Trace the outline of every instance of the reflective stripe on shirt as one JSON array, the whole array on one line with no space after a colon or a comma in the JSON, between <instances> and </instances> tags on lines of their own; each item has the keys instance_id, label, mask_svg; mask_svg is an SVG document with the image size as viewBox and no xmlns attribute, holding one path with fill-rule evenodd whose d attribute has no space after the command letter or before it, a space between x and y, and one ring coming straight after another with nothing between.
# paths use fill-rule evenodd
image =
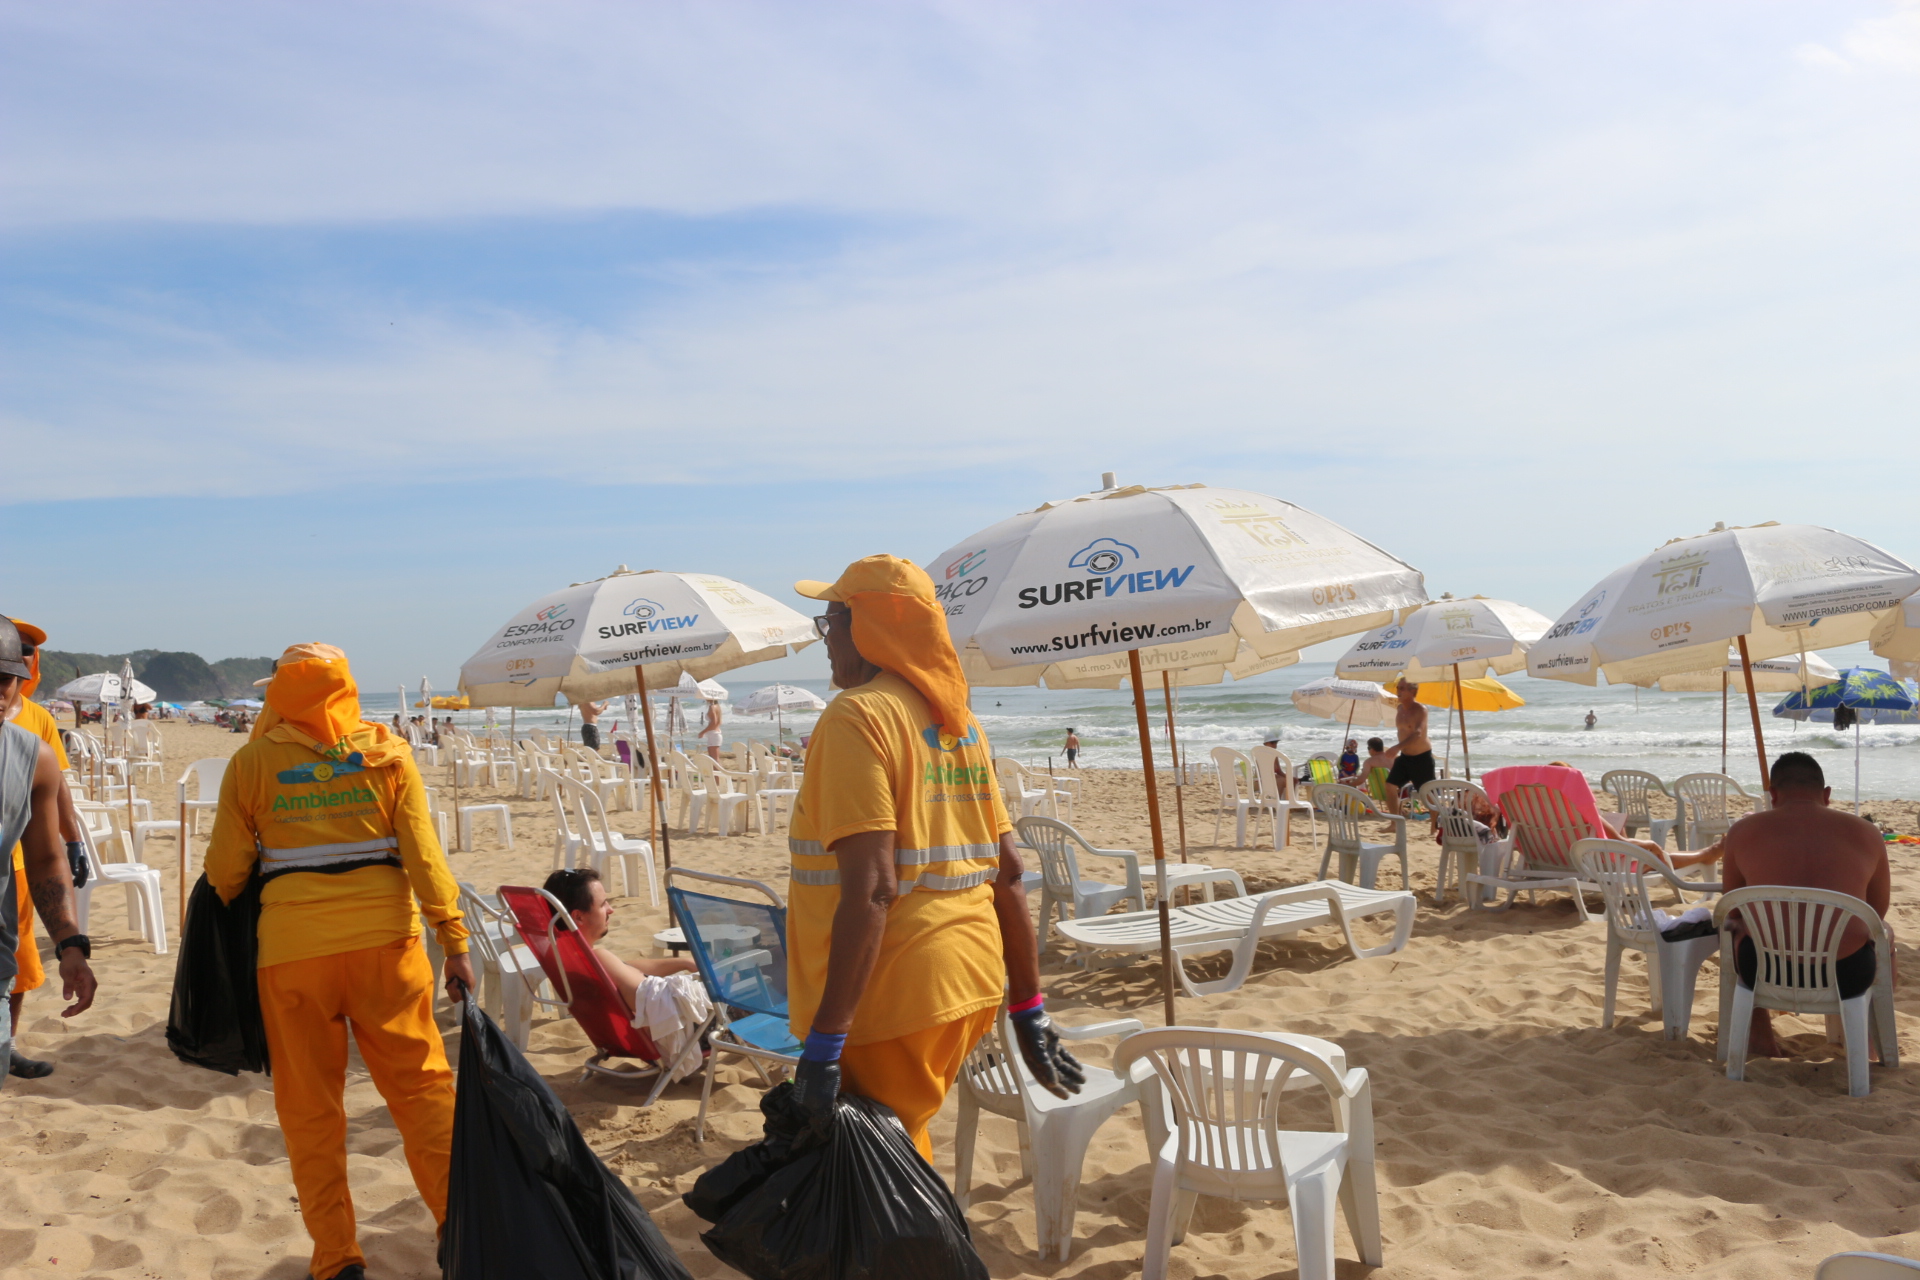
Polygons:
<instances>
[{"instance_id":1,"label":"reflective stripe on shirt","mask_svg":"<svg viewBox=\"0 0 1920 1280\"><path fill-rule=\"evenodd\" d=\"M896 849L894 855L898 885L903 894L919 886L938 891L955 891L969 889L994 879L997 875L1000 852L998 844L962 844L919 849ZM816 869L794 866L789 869L794 884L822 887L838 886L842 881L838 869ZM990 862L992 866L960 875L940 875L915 870L930 864L946 862ZM800 840L789 838L790 855L795 858L834 856L818 841Z\"/></svg>"},{"instance_id":2,"label":"reflective stripe on shirt","mask_svg":"<svg viewBox=\"0 0 1920 1280\"><path fill-rule=\"evenodd\" d=\"M363 841L304 846L286 849L260 848L264 874L288 870L323 868L350 861L365 861L368 855L399 850L398 837L388 836ZM400 865L396 858L393 865Z\"/></svg>"}]
</instances>

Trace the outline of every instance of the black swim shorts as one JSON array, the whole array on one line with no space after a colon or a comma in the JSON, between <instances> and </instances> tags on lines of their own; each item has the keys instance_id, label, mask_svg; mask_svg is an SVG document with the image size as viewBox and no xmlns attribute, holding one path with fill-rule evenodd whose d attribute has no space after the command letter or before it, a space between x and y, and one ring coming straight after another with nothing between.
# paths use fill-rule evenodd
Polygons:
<instances>
[{"instance_id":1,"label":"black swim shorts","mask_svg":"<svg viewBox=\"0 0 1920 1280\"><path fill-rule=\"evenodd\" d=\"M1851 999L1868 991L1873 985L1876 973L1876 954L1874 944L1870 941L1851 954L1838 959L1833 965L1833 980L1841 999ZM1740 985L1752 989L1757 968L1757 951L1750 937L1742 937L1736 951L1736 970Z\"/></svg>"},{"instance_id":2,"label":"black swim shorts","mask_svg":"<svg viewBox=\"0 0 1920 1280\"><path fill-rule=\"evenodd\" d=\"M1388 774L1388 784L1396 788L1409 784L1416 788L1436 778L1437 774L1431 750L1417 754L1401 754L1395 760Z\"/></svg>"}]
</instances>

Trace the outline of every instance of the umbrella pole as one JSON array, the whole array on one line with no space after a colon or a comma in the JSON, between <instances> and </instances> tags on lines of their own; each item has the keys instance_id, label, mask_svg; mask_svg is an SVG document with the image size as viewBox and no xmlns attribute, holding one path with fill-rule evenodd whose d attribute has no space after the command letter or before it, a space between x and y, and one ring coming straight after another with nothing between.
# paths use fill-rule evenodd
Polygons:
<instances>
[{"instance_id":1,"label":"umbrella pole","mask_svg":"<svg viewBox=\"0 0 1920 1280\"><path fill-rule=\"evenodd\" d=\"M1463 753L1463 763L1466 781L1471 782L1471 765L1463 695L1458 663L1453 665L1454 700L1459 706L1459 716Z\"/></svg>"},{"instance_id":2,"label":"umbrella pole","mask_svg":"<svg viewBox=\"0 0 1920 1280\"><path fill-rule=\"evenodd\" d=\"M1722 674L1722 692L1723 696L1722 715L1722 763L1721 774L1725 774L1727 769L1728 733L1729 673L1723 667Z\"/></svg>"},{"instance_id":3,"label":"umbrella pole","mask_svg":"<svg viewBox=\"0 0 1920 1280\"><path fill-rule=\"evenodd\" d=\"M643 666L635 665L635 673L647 745L651 798L649 828L651 837L657 830L660 839L665 869L670 872L672 868L671 858L670 833L664 812L660 779L660 763L656 749L650 702ZM672 900L668 899L670 926L676 925Z\"/></svg>"},{"instance_id":4,"label":"umbrella pole","mask_svg":"<svg viewBox=\"0 0 1920 1280\"><path fill-rule=\"evenodd\" d=\"M1174 710L1171 689L1170 672L1163 669L1163 694L1165 699L1170 748L1170 757L1175 774L1175 792L1180 854L1182 864L1188 862L1183 796L1184 770L1180 757L1177 742Z\"/></svg>"},{"instance_id":5,"label":"umbrella pole","mask_svg":"<svg viewBox=\"0 0 1920 1280\"><path fill-rule=\"evenodd\" d=\"M1173 957L1167 886L1164 838L1139 650L1128 650L1130 674L1145 778L1145 788L1156 875L1156 899L1163 967L1163 994L1166 1025L1175 1025Z\"/></svg>"},{"instance_id":6,"label":"umbrella pole","mask_svg":"<svg viewBox=\"0 0 1920 1280\"><path fill-rule=\"evenodd\" d=\"M1760 770L1761 784L1770 805L1772 796L1765 752L1763 731L1759 710L1746 637L1742 635L1736 638L1741 658L1744 681L1748 697L1756 750Z\"/></svg>"},{"instance_id":7,"label":"umbrella pole","mask_svg":"<svg viewBox=\"0 0 1920 1280\"><path fill-rule=\"evenodd\" d=\"M1451 701L1448 708L1448 723L1444 739L1443 769L1445 776L1450 777L1450 756L1455 708Z\"/></svg>"},{"instance_id":8,"label":"umbrella pole","mask_svg":"<svg viewBox=\"0 0 1920 1280\"><path fill-rule=\"evenodd\" d=\"M1856 817L1860 812L1860 723L1857 717L1854 725L1856 742L1854 796L1853 812Z\"/></svg>"}]
</instances>

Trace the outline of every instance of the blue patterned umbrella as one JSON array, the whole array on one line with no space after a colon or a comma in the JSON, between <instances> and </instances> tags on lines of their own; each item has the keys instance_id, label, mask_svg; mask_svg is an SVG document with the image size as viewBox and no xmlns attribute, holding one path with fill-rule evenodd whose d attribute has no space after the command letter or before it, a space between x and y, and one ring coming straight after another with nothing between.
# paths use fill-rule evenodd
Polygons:
<instances>
[{"instance_id":1,"label":"blue patterned umbrella","mask_svg":"<svg viewBox=\"0 0 1920 1280\"><path fill-rule=\"evenodd\" d=\"M1775 717L1831 723L1851 718L1856 733L1854 812L1859 813L1860 723L1915 723L1916 700L1912 690L1885 671L1861 667L1841 669L1838 679L1789 696L1774 708ZM1850 712L1850 717L1835 714L1843 708Z\"/></svg>"}]
</instances>

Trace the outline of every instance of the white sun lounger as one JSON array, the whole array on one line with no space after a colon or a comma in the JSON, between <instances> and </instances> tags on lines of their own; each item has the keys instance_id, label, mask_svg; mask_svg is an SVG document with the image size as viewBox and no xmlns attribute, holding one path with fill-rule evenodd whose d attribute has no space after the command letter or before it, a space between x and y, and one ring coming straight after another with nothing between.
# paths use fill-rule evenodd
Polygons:
<instances>
[{"instance_id":1,"label":"white sun lounger","mask_svg":"<svg viewBox=\"0 0 1920 1280\"><path fill-rule=\"evenodd\" d=\"M1177 976L1185 993L1198 997L1235 990L1246 981L1261 941L1333 923L1339 924L1356 959L1396 953L1407 945L1415 917L1415 899L1411 892L1364 889L1339 881L1321 880L1281 890L1172 908L1169 917ZM1157 910L1056 921L1053 929L1075 945L1089 950L1136 954L1156 952L1161 944ZM1192 982L1184 969L1185 956L1234 950L1234 961L1226 977L1212 982ZM1394 936L1387 945L1362 949L1352 935L1352 920L1390 912L1396 916Z\"/></svg>"}]
</instances>

